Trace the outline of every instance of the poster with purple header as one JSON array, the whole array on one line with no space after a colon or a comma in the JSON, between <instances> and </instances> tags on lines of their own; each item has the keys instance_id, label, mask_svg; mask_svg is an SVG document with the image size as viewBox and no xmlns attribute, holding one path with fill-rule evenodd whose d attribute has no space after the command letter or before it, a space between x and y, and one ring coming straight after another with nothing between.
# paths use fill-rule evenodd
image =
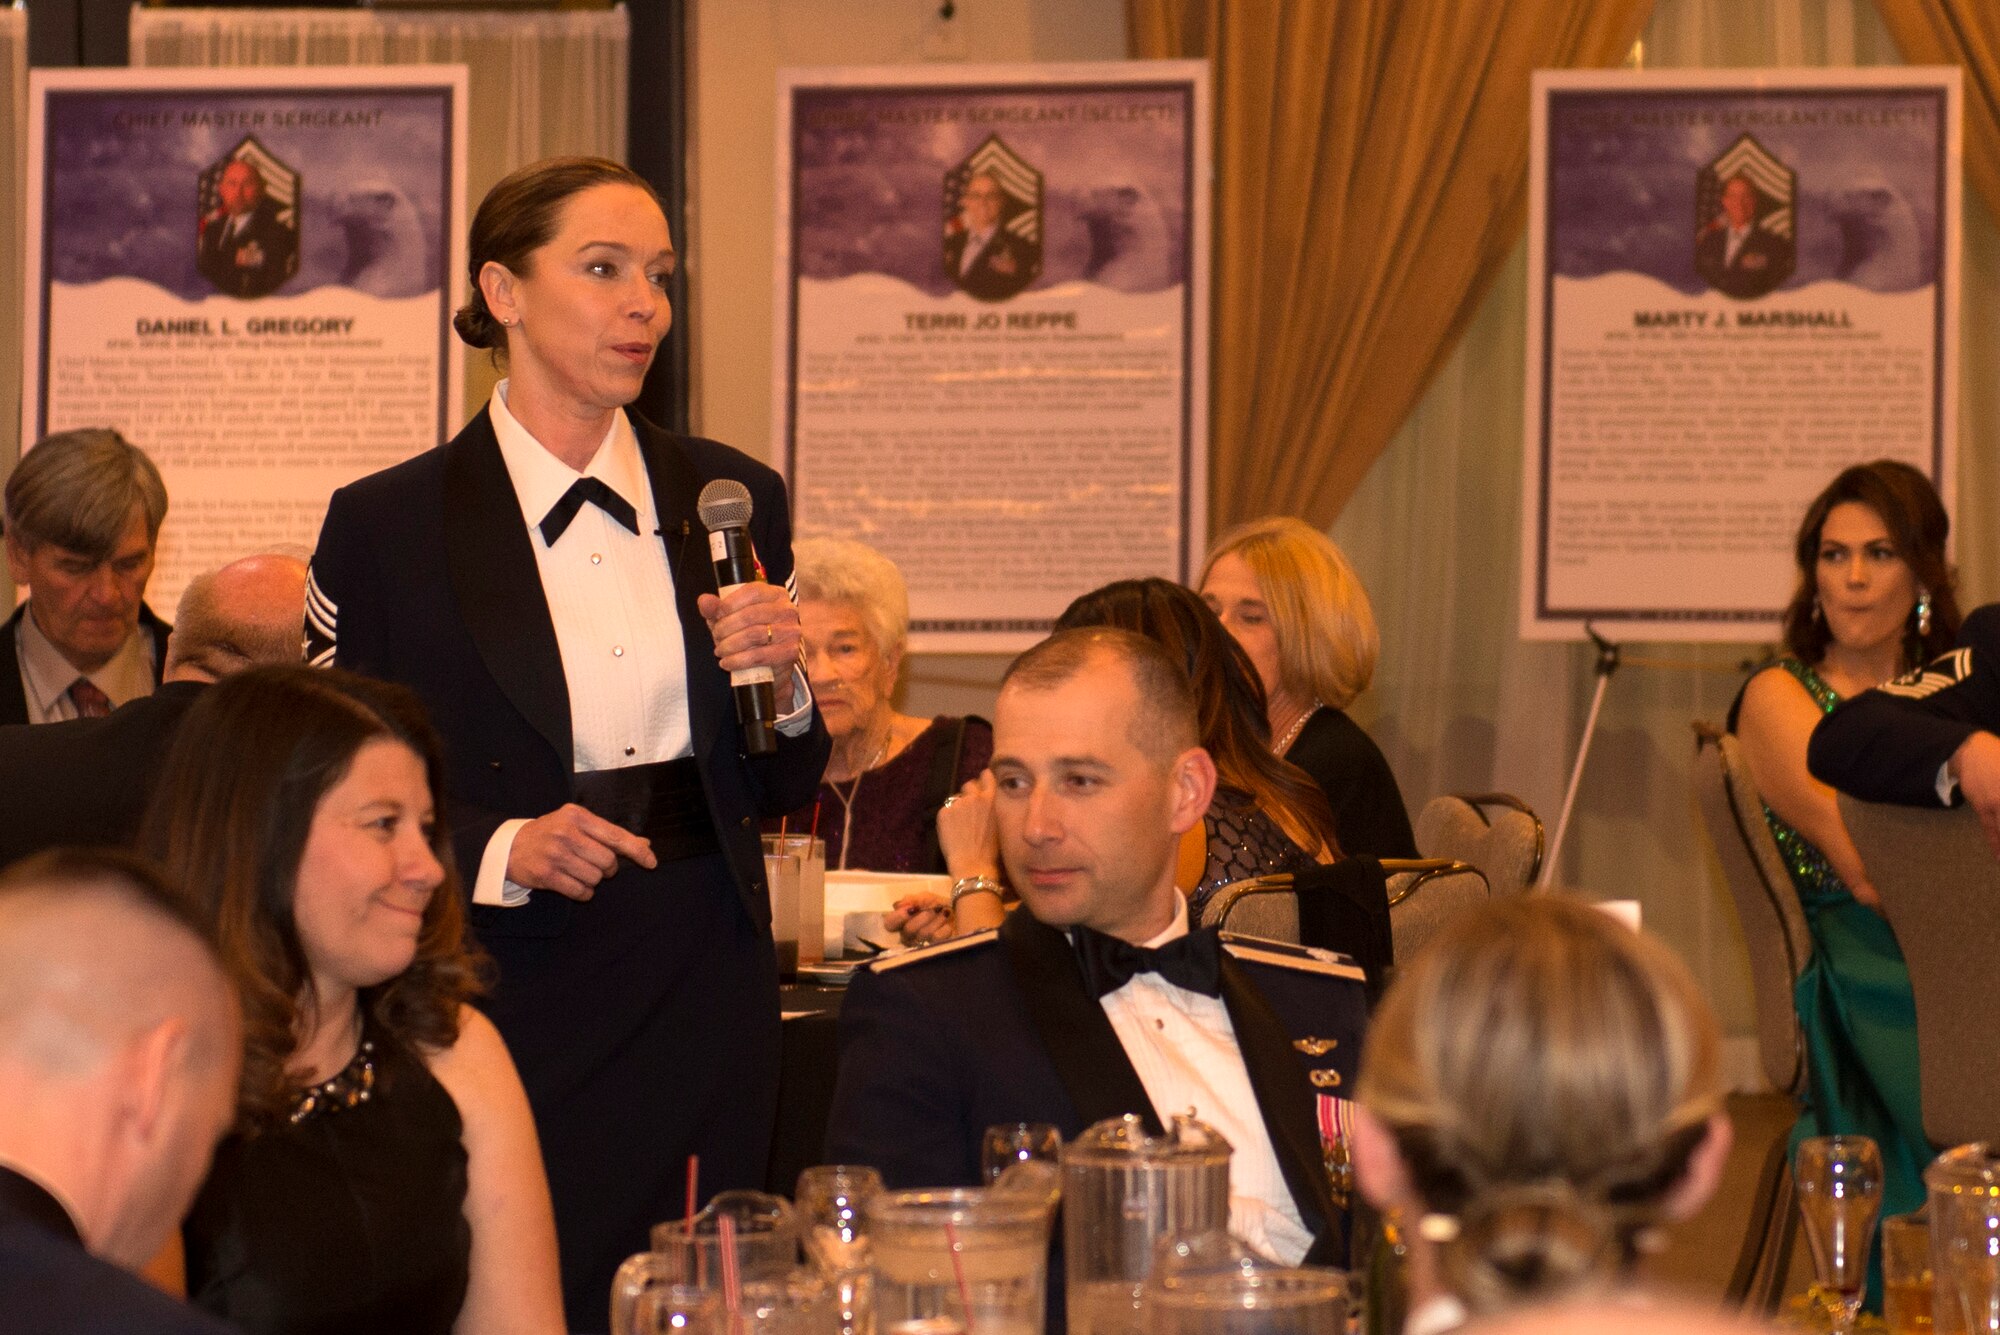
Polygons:
<instances>
[{"instance_id":1,"label":"poster with purple header","mask_svg":"<svg viewBox=\"0 0 2000 1335\"><path fill-rule=\"evenodd\" d=\"M23 444L77 426L114 426L159 464L171 498L148 601L169 612L186 581L201 570L271 546L312 546L332 489L447 439L462 418L462 351L448 324L461 290L465 72L462 66L36 71L31 75Z\"/></svg>"},{"instance_id":2,"label":"poster with purple header","mask_svg":"<svg viewBox=\"0 0 2000 1335\"><path fill-rule=\"evenodd\" d=\"M897 562L909 582L912 649L931 652L1010 652L1041 638L1075 595L1121 576L1192 578L1205 541L1207 227L1210 181L1206 66L1198 62L1124 62L1102 65L781 71L775 401L778 464L791 487L797 535L855 537Z\"/></svg>"},{"instance_id":3,"label":"poster with purple header","mask_svg":"<svg viewBox=\"0 0 2000 1335\"><path fill-rule=\"evenodd\" d=\"M1954 491L1961 78L1955 67L1761 71L1537 72L1533 98L1521 633L1527 639L1582 638L1587 624L1612 639L1770 641L1797 578L1791 542L1808 502L1845 466L1887 457L1922 469L1951 505Z\"/></svg>"}]
</instances>

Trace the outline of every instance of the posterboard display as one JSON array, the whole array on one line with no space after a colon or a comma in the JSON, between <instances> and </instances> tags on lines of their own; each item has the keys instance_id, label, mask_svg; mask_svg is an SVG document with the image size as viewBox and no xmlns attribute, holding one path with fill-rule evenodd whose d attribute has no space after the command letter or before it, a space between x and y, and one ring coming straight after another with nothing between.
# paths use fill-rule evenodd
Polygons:
<instances>
[{"instance_id":1,"label":"posterboard display","mask_svg":"<svg viewBox=\"0 0 2000 1335\"><path fill-rule=\"evenodd\" d=\"M1189 577L1205 543L1207 228L1210 189L1207 73L1201 62L1124 62L1113 64L781 71L774 424L779 462L791 488L798 535L859 538L898 563L909 583L912 649L936 652L1011 652L1039 639L1074 596L1120 576Z\"/></svg>"},{"instance_id":2,"label":"posterboard display","mask_svg":"<svg viewBox=\"0 0 2000 1335\"><path fill-rule=\"evenodd\" d=\"M311 547L334 488L440 443L462 419L462 350L449 325L462 288L466 73L463 65L344 68L39 70L31 74L23 446L62 429L109 425L146 451L161 469L170 498L148 601L169 617L187 580L204 569L274 546Z\"/></svg>"},{"instance_id":3,"label":"posterboard display","mask_svg":"<svg viewBox=\"0 0 2000 1335\"><path fill-rule=\"evenodd\" d=\"M1587 622L1612 639L1769 641L1795 585L1792 539L1808 502L1845 466L1882 457L1904 461L1930 475L1951 507L1954 488L1961 86L1956 68L1895 69L1537 73L1534 78L1521 626L1525 639L1581 638Z\"/></svg>"}]
</instances>

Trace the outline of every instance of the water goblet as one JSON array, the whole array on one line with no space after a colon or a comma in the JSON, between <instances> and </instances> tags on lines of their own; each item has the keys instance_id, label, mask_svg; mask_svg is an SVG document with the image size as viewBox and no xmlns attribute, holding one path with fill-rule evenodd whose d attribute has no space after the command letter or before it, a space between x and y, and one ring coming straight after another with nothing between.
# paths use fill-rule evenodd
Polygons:
<instances>
[{"instance_id":1,"label":"water goblet","mask_svg":"<svg viewBox=\"0 0 2000 1335\"><path fill-rule=\"evenodd\" d=\"M1038 1123L1008 1123L988 1127L984 1134L981 1155L984 1181L994 1183L1006 1169L1019 1162L1041 1160L1054 1164L1058 1161L1062 1146L1061 1132L1053 1125Z\"/></svg>"},{"instance_id":2,"label":"water goblet","mask_svg":"<svg viewBox=\"0 0 2000 1335\"><path fill-rule=\"evenodd\" d=\"M840 1335L865 1335L872 1325L870 1272L871 1260L862 1212L883 1190L883 1182L876 1169L852 1165L820 1165L803 1170L795 1187L794 1208L801 1220L806 1258L830 1281L837 1302Z\"/></svg>"},{"instance_id":3,"label":"water goblet","mask_svg":"<svg viewBox=\"0 0 2000 1335\"><path fill-rule=\"evenodd\" d=\"M1850 1335L1855 1328L1867 1278L1868 1262L1882 1197L1883 1171L1879 1148L1873 1140L1862 1136L1830 1136L1805 1139L1798 1148L1795 1170L1797 1196L1821 1294L1834 1318L1836 1335Z\"/></svg>"}]
</instances>

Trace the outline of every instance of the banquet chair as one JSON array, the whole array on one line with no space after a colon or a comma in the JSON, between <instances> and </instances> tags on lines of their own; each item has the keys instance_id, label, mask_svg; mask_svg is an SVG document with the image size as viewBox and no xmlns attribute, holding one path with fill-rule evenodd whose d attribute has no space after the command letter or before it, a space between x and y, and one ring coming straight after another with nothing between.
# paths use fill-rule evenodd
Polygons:
<instances>
[{"instance_id":1,"label":"banquet chair","mask_svg":"<svg viewBox=\"0 0 2000 1335\"><path fill-rule=\"evenodd\" d=\"M1806 1087L1805 1045L1795 1006L1795 986L1812 950L1802 908L1765 819L1760 797L1742 759L1736 738L1706 723L1696 721L1696 790L1706 831L1721 864L1748 950L1761 1065L1772 1088L1796 1101ZM1725 1295L1747 1311L1774 1313L1789 1269L1799 1221L1790 1172L1788 1135L1775 1137L1758 1178L1736 1265Z\"/></svg>"},{"instance_id":2,"label":"banquet chair","mask_svg":"<svg viewBox=\"0 0 2000 1335\"><path fill-rule=\"evenodd\" d=\"M1387 888L1381 862L1367 858L1351 858L1293 873L1278 873L1244 880L1222 887L1204 906L1200 924L1236 933L1337 951L1349 956L1365 972L1371 1003L1386 983L1393 959Z\"/></svg>"},{"instance_id":3,"label":"banquet chair","mask_svg":"<svg viewBox=\"0 0 2000 1335\"><path fill-rule=\"evenodd\" d=\"M1236 934L1296 944L1301 940L1298 900L1289 875L1280 874L1242 880L1224 886L1213 895L1203 909L1200 927L1213 927Z\"/></svg>"},{"instance_id":4,"label":"banquet chair","mask_svg":"<svg viewBox=\"0 0 2000 1335\"><path fill-rule=\"evenodd\" d=\"M1469 863L1484 872L1494 895L1521 894L1534 884L1544 853L1544 826L1529 805L1507 793L1445 795L1431 800L1419 814L1414 829L1417 848L1425 859L1446 859Z\"/></svg>"},{"instance_id":5,"label":"banquet chair","mask_svg":"<svg viewBox=\"0 0 2000 1335\"><path fill-rule=\"evenodd\" d=\"M1935 1146L2000 1139L2000 1046L1991 1041L1992 971L2000 952L2000 865L1985 842L1977 816L1970 809L1911 808L1866 802L1840 794L1840 813L1881 898L1882 908L1902 948L1914 993L1924 1132Z\"/></svg>"},{"instance_id":6,"label":"banquet chair","mask_svg":"<svg viewBox=\"0 0 2000 1335\"><path fill-rule=\"evenodd\" d=\"M1381 866L1386 875L1394 959L1405 962L1413 958L1454 915L1490 897L1489 883L1483 870L1466 862L1452 859L1382 859Z\"/></svg>"}]
</instances>

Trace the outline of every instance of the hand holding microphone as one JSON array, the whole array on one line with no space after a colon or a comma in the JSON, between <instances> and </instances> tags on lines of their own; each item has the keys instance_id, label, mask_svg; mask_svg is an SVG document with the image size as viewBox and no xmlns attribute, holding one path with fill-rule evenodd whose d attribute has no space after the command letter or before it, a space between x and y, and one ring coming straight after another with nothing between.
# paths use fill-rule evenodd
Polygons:
<instances>
[{"instance_id":1,"label":"hand holding microphone","mask_svg":"<svg viewBox=\"0 0 2000 1335\"><path fill-rule=\"evenodd\" d=\"M765 583L748 533L753 504L747 487L731 479L716 479L702 488L696 508L708 535L719 593L702 595L697 602L715 640L719 664L729 672L746 754L767 754L777 750L775 720L791 708L792 668L799 652L800 632L796 610L782 588Z\"/></svg>"}]
</instances>

